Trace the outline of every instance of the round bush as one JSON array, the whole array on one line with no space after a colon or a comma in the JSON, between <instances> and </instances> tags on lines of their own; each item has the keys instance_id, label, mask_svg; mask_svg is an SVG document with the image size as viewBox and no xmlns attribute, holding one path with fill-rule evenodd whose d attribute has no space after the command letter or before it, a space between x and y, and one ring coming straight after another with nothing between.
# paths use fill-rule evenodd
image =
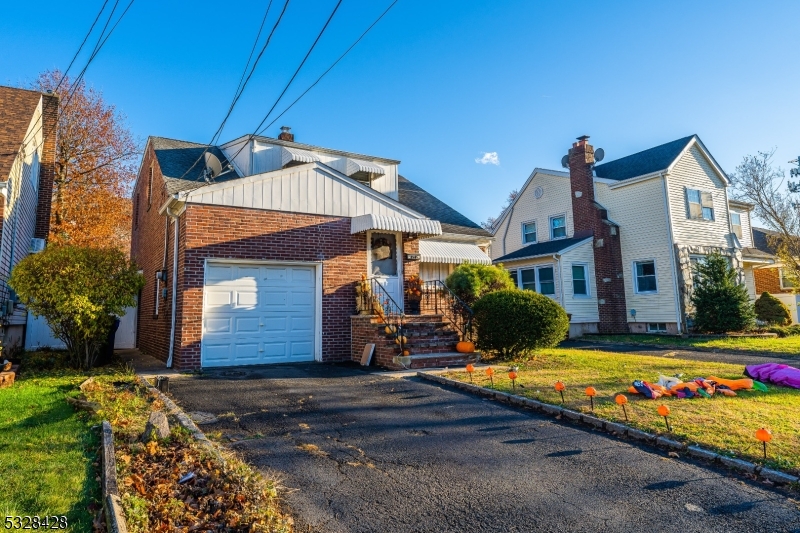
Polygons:
<instances>
[{"instance_id":1,"label":"round bush","mask_svg":"<svg viewBox=\"0 0 800 533\"><path fill-rule=\"evenodd\" d=\"M475 303L473 308L478 340L477 345L480 349L495 353L505 358L516 356L530 350L555 346L566 337L569 327L569 320L565 311L559 304L546 296L527 290L510 289L492 292L484 296Z\"/></svg>"},{"instance_id":2,"label":"round bush","mask_svg":"<svg viewBox=\"0 0 800 533\"><path fill-rule=\"evenodd\" d=\"M447 278L445 282L446 286L468 305L472 306L477 300L486 294L495 291L515 288L515 284L510 275L501 265L487 265L464 263L456 268Z\"/></svg>"},{"instance_id":3,"label":"round bush","mask_svg":"<svg viewBox=\"0 0 800 533\"><path fill-rule=\"evenodd\" d=\"M767 292L763 292L761 296L755 301L755 311L757 319L769 325L785 326L791 324L791 314L787 306L778 299Z\"/></svg>"}]
</instances>

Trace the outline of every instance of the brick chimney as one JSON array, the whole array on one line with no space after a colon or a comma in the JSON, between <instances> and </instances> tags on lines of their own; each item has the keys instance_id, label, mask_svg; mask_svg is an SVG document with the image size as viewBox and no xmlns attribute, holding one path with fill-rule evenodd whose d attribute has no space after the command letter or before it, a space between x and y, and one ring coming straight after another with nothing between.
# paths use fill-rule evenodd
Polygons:
<instances>
[{"instance_id":1,"label":"brick chimney","mask_svg":"<svg viewBox=\"0 0 800 533\"><path fill-rule=\"evenodd\" d=\"M280 127L281 131L278 137L278 139L291 142L294 142L294 135L291 131L291 127L285 126Z\"/></svg>"},{"instance_id":2,"label":"brick chimney","mask_svg":"<svg viewBox=\"0 0 800 533\"><path fill-rule=\"evenodd\" d=\"M626 302L621 253L620 228L608 219L607 210L595 201L593 174L593 167L595 162L593 146L588 143L589 137L585 135L578 138L569 151L568 156L572 198L574 237L593 237L596 294L598 299L599 319L599 333L628 333Z\"/></svg>"}]
</instances>

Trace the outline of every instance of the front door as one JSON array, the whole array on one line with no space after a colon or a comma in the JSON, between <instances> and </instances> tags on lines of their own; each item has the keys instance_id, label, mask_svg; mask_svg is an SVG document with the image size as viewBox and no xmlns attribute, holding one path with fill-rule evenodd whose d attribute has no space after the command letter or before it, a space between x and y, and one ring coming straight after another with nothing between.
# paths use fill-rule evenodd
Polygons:
<instances>
[{"instance_id":1,"label":"front door","mask_svg":"<svg viewBox=\"0 0 800 533\"><path fill-rule=\"evenodd\" d=\"M402 262L400 258L401 234L372 232L369 236L368 267L370 276L383 286L385 290L398 306L403 310L402 277Z\"/></svg>"}]
</instances>

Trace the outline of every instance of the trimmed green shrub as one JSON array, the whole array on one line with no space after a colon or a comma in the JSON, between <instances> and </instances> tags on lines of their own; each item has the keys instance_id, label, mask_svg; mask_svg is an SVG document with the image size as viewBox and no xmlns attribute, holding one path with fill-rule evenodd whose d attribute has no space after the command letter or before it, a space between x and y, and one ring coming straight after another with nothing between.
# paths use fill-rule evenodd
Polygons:
<instances>
[{"instance_id":1,"label":"trimmed green shrub","mask_svg":"<svg viewBox=\"0 0 800 533\"><path fill-rule=\"evenodd\" d=\"M120 250L108 248L103 249L68 246L48 246L42 253L29 255L16 265L9 280L9 284L17 293L21 300L35 316L44 316L55 335L65 343L70 361L77 368L89 369L94 365L101 347L106 341L115 315L122 315L126 308L135 305L135 296L145 283L137 268Z\"/></svg>"},{"instance_id":2,"label":"trimmed green shrub","mask_svg":"<svg viewBox=\"0 0 800 533\"><path fill-rule=\"evenodd\" d=\"M755 301L754 307L757 319L769 325L785 326L791 324L791 313L787 306L778 299L767 292L763 292L761 296Z\"/></svg>"},{"instance_id":3,"label":"trimmed green shrub","mask_svg":"<svg viewBox=\"0 0 800 533\"><path fill-rule=\"evenodd\" d=\"M691 302L695 305L695 326L698 330L713 333L737 332L752 329L755 323L755 312L744 284L739 284L736 271L732 268L727 258L716 252L706 256L705 260L697 264L694 279L694 289Z\"/></svg>"},{"instance_id":4,"label":"trimmed green shrub","mask_svg":"<svg viewBox=\"0 0 800 533\"><path fill-rule=\"evenodd\" d=\"M766 332L771 333L775 333L780 338L786 337L790 335L788 328L780 326L773 326L766 328Z\"/></svg>"},{"instance_id":5,"label":"trimmed green shrub","mask_svg":"<svg viewBox=\"0 0 800 533\"><path fill-rule=\"evenodd\" d=\"M495 353L504 358L509 358L531 350L555 346L566 337L569 327L569 320L565 311L559 304L548 297L532 291L513 289L508 289L489 293L478 300L473 307L478 340L477 345L479 349Z\"/></svg>"},{"instance_id":6,"label":"trimmed green shrub","mask_svg":"<svg viewBox=\"0 0 800 533\"><path fill-rule=\"evenodd\" d=\"M445 285L470 307L480 298L488 293L500 290L515 288L515 284L510 275L501 265L487 265L464 263L456 268L445 280Z\"/></svg>"}]
</instances>

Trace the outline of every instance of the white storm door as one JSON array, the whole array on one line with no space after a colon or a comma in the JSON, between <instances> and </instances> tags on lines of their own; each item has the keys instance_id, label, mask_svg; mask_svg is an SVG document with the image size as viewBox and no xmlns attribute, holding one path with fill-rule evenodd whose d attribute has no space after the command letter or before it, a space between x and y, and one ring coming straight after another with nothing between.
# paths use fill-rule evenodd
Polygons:
<instances>
[{"instance_id":1,"label":"white storm door","mask_svg":"<svg viewBox=\"0 0 800 533\"><path fill-rule=\"evenodd\" d=\"M370 276L382 285L384 289L402 311L403 305L402 264L401 256L402 244L401 233L369 232L368 237L368 271Z\"/></svg>"},{"instance_id":2,"label":"white storm door","mask_svg":"<svg viewBox=\"0 0 800 533\"><path fill-rule=\"evenodd\" d=\"M314 360L316 332L316 274L314 266L209 262L207 266L204 293L203 326L201 352L201 366L206 367L310 361Z\"/></svg>"}]
</instances>

